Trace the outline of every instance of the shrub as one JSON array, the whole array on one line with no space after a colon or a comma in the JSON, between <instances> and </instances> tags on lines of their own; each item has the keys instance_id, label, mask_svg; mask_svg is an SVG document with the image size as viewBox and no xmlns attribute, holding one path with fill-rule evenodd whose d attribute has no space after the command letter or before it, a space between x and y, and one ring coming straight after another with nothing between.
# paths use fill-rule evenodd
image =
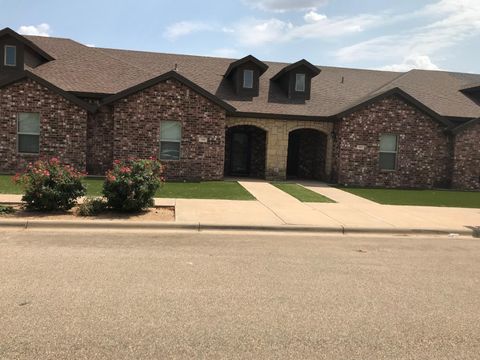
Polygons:
<instances>
[{"instance_id":1,"label":"shrub","mask_svg":"<svg viewBox=\"0 0 480 360\"><path fill-rule=\"evenodd\" d=\"M0 205L0 215L5 215L15 213L15 209L11 206Z\"/></svg>"},{"instance_id":2,"label":"shrub","mask_svg":"<svg viewBox=\"0 0 480 360\"><path fill-rule=\"evenodd\" d=\"M162 173L163 169L161 164L158 160L150 159L141 159L139 160L115 161L113 165L113 169L107 172L103 188L103 193L107 200L108 206L115 210L125 212L137 212L145 209L153 205L153 198L155 193L159 188L163 181Z\"/></svg>"},{"instance_id":3,"label":"shrub","mask_svg":"<svg viewBox=\"0 0 480 360\"><path fill-rule=\"evenodd\" d=\"M95 216L100 214L106 211L107 209L107 205L106 201L102 198L87 198L83 203L78 206L77 210L77 214L80 216Z\"/></svg>"},{"instance_id":4,"label":"shrub","mask_svg":"<svg viewBox=\"0 0 480 360\"><path fill-rule=\"evenodd\" d=\"M64 165L56 158L52 158L46 161L40 160L34 163L30 163L22 174L18 174L14 177L14 181L22 185L25 192L22 199L26 204L27 209L42 211L68 210L76 205L76 199L84 195L86 190L81 180L84 175L68 165Z\"/></svg>"}]
</instances>

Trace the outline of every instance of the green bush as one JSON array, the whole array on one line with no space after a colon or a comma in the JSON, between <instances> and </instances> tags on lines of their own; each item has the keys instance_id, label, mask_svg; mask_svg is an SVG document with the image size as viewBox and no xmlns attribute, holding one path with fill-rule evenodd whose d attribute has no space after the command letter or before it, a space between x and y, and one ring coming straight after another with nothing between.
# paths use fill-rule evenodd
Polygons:
<instances>
[{"instance_id":1,"label":"green bush","mask_svg":"<svg viewBox=\"0 0 480 360\"><path fill-rule=\"evenodd\" d=\"M15 209L11 206L0 205L0 215L4 215L11 214L15 212Z\"/></svg>"},{"instance_id":2,"label":"green bush","mask_svg":"<svg viewBox=\"0 0 480 360\"><path fill-rule=\"evenodd\" d=\"M87 198L84 202L77 207L77 214L80 216L96 216L106 211L107 209L107 205L106 201L102 198Z\"/></svg>"},{"instance_id":3,"label":"green bush","mask_svg":"<svg viewBox=\"0 0 480 360\"><path fill-rule=\"evenodd\" d=\"M26 204L26 209L41 211L68 210L75 206L77 198L85 195L86 190L81 180L84 175L69 165L64 165L56 158L52 158L46 161L40 160L34 163L30 163L22 174L15 175L14 181L24 187L24 194L22 199Z\"/></svg>"},{"instance_id":4,"label":"green bush","mask_svg":"<svg viewBox=\"0 0 480 360\"><path fill-rule=\"evenodd\" d=\"M103 193L107 201L108 206L114 210L125 212L137 212L153 206L153 198L155 193L159 188L163 182L162 171L163 171L161 163L157 160L153 159L142 159L138 160L128 160L124 161L116 160L113 165L113 169L107 172L103 188Z\"/></svg>"}]
</instances>

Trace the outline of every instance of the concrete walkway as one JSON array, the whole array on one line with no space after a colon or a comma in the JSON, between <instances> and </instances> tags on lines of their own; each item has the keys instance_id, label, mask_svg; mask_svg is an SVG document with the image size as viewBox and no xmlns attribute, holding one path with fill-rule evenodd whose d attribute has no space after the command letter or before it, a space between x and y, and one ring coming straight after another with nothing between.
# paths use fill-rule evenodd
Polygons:
<instances>
[{"instance_id":1,"label":"concrete walkway","mask_svg":"<svg viewBox=\"0 0 480 360\"><path fill-rule=\"evenodd\" d=\"M347 192L329 186L321 183L303 182L299 182L299 184L311 190L328 197L338 202L335 206L326 206L330 204L313 204L311 206L320 211L328 211L332 217L338 217L344 226L349 226L391 226L395 228L431 228L446 229L471 227L480 226L480 209L439 207L415 206L382 205Z\"/></svg>"},{"instance_id":2,"label":"concrete walkway","mask_svg":"<svg viewBox=\"0 0 480 360\"><path fill-rule=\"evenodd\" d=\"M329 226L342 227L340 222L324 213L314 211L308 206L286 193L267 182L259 181L240 181L239 183L257 199L263 206L267 208L280 219L284 223L290 225L304 225Z\"/></svg>"}]
</instances>

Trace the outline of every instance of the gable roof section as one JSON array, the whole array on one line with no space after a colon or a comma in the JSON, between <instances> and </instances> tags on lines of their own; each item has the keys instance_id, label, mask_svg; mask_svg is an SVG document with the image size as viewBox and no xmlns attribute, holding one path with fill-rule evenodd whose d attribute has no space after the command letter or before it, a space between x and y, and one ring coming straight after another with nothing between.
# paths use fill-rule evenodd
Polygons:
<instances>
[{"instance_id":1,"label":"gable roof section","mask_svg":"<svg viewBox=\"0 0 480 360\"><path fill-rule=\"evenodd\" d=\"M1 30L0 31L0 38L4 36L8 35L14 38L18 41L22 43L26 46L30 48L38 54L47 60L51 61L55 59L49 54L43 50L34 43L23 36L18 34L18 33L7 27Z\"/></svg>"},{"instance_id":2,"label":"gable roof section","mask_svg":"<svg viewBox=\"0 0 480 360\"><path fill-rule=\"evenodd\" d=\"M476 118L455 127L451 129L451 132L456 135L457 134L466 129L478 123L480 123L480 118Z\"/></svg>"},{"instance_id":3,"label":"gable roof section","mask_svg":"<svg viewBox=\"0 0 480 360\"><path fill-rule=\"evenodd\" d=\"M114 95L108 97L103 100L100 105L107 105L136 93L153 86L159 83L170 79L174 79L178 81L211 101L224 109L228 112L234 112L235 108L199 86L177 72L173 70L136 85L122 91Z\"/></svg>"},{"instance_id":4,"label":"gable roof section","mask_svg":"<svg viewBox=\"0 0 480 360\"><path fill-rule=\"evenodd\" d=\"M0 82L0 88L13 84L24 79L30 79L36 82L45 87L51 91L63 97L78 106L90 112L96 111L96 105L91 104L82 100L75 96L63 90L52 84L46 80L38 76L27 70L25 70L17 76L12 77Z\"/></svg>"},{"instance_id":5,"label":"gable roof section","mask_svg":"<svg viewBox=\"0 0 480 360\"><path fill-rule=\"evenodd\" d=\"M303 58L302 60L296 62L285 67L274 76L270 80L275 81L280 78L285 74L299 67L303 66L307 68L311 73L312 77L314 77L318 75L321 71L321 70Z\"/></svg>"},{"instance_id":6,"label":"gable roof section","mask_svg":"<svg viewBox=\"0 0 480 360\"><path fill-rule=\"evenodd\" d=\"M255 64L260 70L260 76L268 69L268 65L259 60L253 56L252 55L248 55L248 56L233 62L230 64L224 76L226 78L228 78L233 70L239 66L250 62Z\"/></svg>"},{"instance_id":7,"label":"gable roof section","mask_svg":"<svg viewBox=\"0 0 480 360\"><path fill-rule=\"evenodd\" d=\"M452 123L447 119L437 113L428 107L400 88L396 87L385 91L381 93L369 96L341 111L337 116L339 118L349 115L365 107L378 101L386 98L390 96L398 96L400 97L409 104L413 106L427 115L431 117L442 125L446 127L451 127Z\"/></svg>"}]
</instances>

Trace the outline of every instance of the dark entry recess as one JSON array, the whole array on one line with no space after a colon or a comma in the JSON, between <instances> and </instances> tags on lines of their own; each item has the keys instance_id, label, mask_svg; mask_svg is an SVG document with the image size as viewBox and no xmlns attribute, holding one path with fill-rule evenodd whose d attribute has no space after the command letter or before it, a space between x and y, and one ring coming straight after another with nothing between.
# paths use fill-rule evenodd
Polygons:
<instances>
[{"instance_id":1,"label":"dark entry recess","mask_svg":"<svg viewBox=\"0 0 480 360\"><path fill-rule=\"evenodd\" d=\"M287 169L287 177L292 178L326 180L325 173L325 165L327 138L325 134L317 130L311 129L300 129L290 132L288 146Z\"/></svg>"},{"instance_id":2,"label":"dark entry recess","mask_svg":"<svg viewBox=\"0 0 480 360\"><path fill-rule=\"evenodd\" d=\"M254 126L242 125L232 127L227 129L226 134L225 161L225 175L232 176L241 176L259 178L265 178L265 172L266 136L266 131Z\"/></svg>"}]
</instances>

